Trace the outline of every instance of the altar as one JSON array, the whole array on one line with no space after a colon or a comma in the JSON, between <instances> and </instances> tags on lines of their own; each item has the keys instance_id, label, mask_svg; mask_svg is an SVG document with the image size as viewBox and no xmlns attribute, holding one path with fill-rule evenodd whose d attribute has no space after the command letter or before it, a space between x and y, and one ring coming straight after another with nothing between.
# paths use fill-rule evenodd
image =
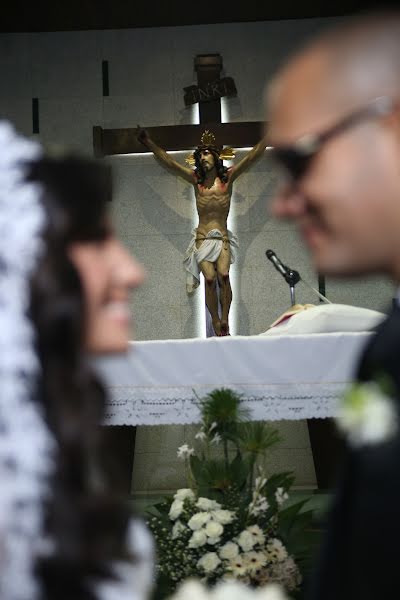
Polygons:
<instances>
[{"instance_id":1,"label":"altar","mask_svg":"<svg viewBox=\"0 0 400 600\"><path fill-rule=\"evenodd\" d=\"M272 338L260 336L235 336L223 338L193 339L133 342L126 358L104 358L97 363L104 377L109 394L104 424L109 426L124 425L159 425L195 423L199 421L199 399L217 387L229 387L242 395L244 405L249 408L252 420L323 419L334 416L343 391L353 378L361 350L372 334L368 332L281 336Z\"/></svg>"}]
</instances>

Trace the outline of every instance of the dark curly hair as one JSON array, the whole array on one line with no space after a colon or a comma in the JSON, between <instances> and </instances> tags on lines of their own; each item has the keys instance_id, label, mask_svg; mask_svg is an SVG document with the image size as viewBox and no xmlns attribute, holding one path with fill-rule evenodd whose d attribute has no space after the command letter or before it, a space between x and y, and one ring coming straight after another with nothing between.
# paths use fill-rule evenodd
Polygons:
<instances>
[{"instance_id":1,"label":"dark curly hair","mask_svg":"<svg viewBox=\"0 0 400 600\"><path fill-rule=\"evenodd\" d=\"M201 163L201 154L204 150L208 150L212 155L214 159L215 166L219 179L225 184L228 180L228 168L223 165L223 161L220 159L219 152L218 148L214 146L200 146L196 148L193 154L195 161L195 168L194 172L197 179L197 183L202 184L205 179L206 173Z\"/></svg>"},{"instance_id":2,"label":"dark curly hair","mask_svg":"<svg viewBox=\"0 0 400 600\"><path fill-rule=\"evenodd\" d=\"M47 225L43 235L44 251L31 283L31 317L36 330L37 350L41 365L41 376L37 386L37 400L43 404L45 417L58 445L55 471L51 485L52 494L46 509L45 532L55 545L51 555L40 558L36 566L45 600L93 600L95 596L92 586L94 579L111 578L110 563L128 558L128 552L125 545L130 512L121 495L111 491L110 479L100 458L104 452L101 422L104 414L105 390L90 368L84 347L85 305L80 278L68 255L68 247L75 241L101 242L109 234L106 219L111 180L109 169L93 161L70 157L60 158L44 158L30 166L29 180L40 183L42 200L47 216Z\"/></svg>"}]
</instances>

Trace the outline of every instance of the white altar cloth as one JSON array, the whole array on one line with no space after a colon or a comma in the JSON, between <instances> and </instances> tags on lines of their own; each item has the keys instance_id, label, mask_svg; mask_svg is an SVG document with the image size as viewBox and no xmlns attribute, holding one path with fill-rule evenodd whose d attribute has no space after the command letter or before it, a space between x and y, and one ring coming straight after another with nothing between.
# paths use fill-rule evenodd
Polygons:
<instances>
[{"instance_id":1,"label":"white altar cloth","mask_svg":"<svg viewBox=\"0 0 400 600\"><path fill-rule=\"evenodd\" d=\"M299 335L272 337L258 336L135 342L131 344L127 357L102 359L97 362L104 377L109 393L105 419L105 425L141 425L186 424L199 422L198 399L218 387L229 387L240 393L254 420L268 420L316 418L327 418L335 415L337 404L344 390L353 377L361 349L372 334L367 332Z\"/></svg>"}]
</instances>

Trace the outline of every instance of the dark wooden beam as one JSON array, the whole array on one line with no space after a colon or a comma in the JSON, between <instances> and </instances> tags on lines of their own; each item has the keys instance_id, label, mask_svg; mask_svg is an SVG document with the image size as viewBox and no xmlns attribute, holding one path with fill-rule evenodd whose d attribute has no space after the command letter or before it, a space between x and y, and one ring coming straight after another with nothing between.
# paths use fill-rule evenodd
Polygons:
<instances>
[{"instance_id":1,"label":"dark wooden beam","mask_svg":"<svg viewBox=\"0 0 400 600\"><path fill-rule=\"evenodd\" d=\"M94 155L96 158L100 158L104 156L103 147L103 131L102 127L98 126L94 126L93 129L93 145Z\"/></svg>"},{"instance_id":2,"label":"dark wooden beam","mask_svg":"<svg viewBox=\"0 0 400 600\"><path fill-rule=\"evenodd\" d=\"M206 55L197 55L195 58L194 65L197 76L197 80L199 88L204 88L208 85L220 80L220 77L222 69L222 58L220 54L210 54ZM221 123L221 102L219 98L208 102L199 102L199 111L200 123L207 123L211 122L216 123Z\"/></svg>"},{"instance_id":3,"label":"dark wooden beam","mask_svg":"<svg viewBox=\"0 0 400 600\"><path fill-rule=\"evenodd\" d=\"M193 149L200 143L201 133L208 128L215 134L218 145L226 145L237 148L254 146L261 138L263 134L264 123L256 121L252 122L224 123L219 124L213 123L197 125L163 126L146 128L153 140L167 151L181 151ZM109 155L140 153L148 152L148 149L137 140L137 128L106 129L97 126L93 128L94 153L97 158Z\"/></svg>"}]
</instances>

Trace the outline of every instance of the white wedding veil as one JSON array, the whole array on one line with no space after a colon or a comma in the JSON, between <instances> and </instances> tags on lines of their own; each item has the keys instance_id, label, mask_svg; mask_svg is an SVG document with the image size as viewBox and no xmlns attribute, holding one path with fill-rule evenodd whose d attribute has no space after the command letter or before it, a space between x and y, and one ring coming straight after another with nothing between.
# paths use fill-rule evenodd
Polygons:
<instances>
[{"instance_id":1,"label":"white wedding veil","mask_svg":"<svg viewBox=\"0 0 400 600\"><path fill-rule=\"evenodd\" d=\"M27 169L30 162L40 158L41 150L38 144L18 136L8 123L0 122L0 596L1 600L35 600L40 592L33 570L37 554L46 551L46 542L42 535L43 505L53 464L52 456L55 445L43 418L41 404L35 397L35 385L39 374L39 362L35 352L35 333L27 313L30 299L30 279L41 251L42 243L41 235L45 222L45 213L41 204L39 186L26 180Z\"/></svg>"}]
</instances>

